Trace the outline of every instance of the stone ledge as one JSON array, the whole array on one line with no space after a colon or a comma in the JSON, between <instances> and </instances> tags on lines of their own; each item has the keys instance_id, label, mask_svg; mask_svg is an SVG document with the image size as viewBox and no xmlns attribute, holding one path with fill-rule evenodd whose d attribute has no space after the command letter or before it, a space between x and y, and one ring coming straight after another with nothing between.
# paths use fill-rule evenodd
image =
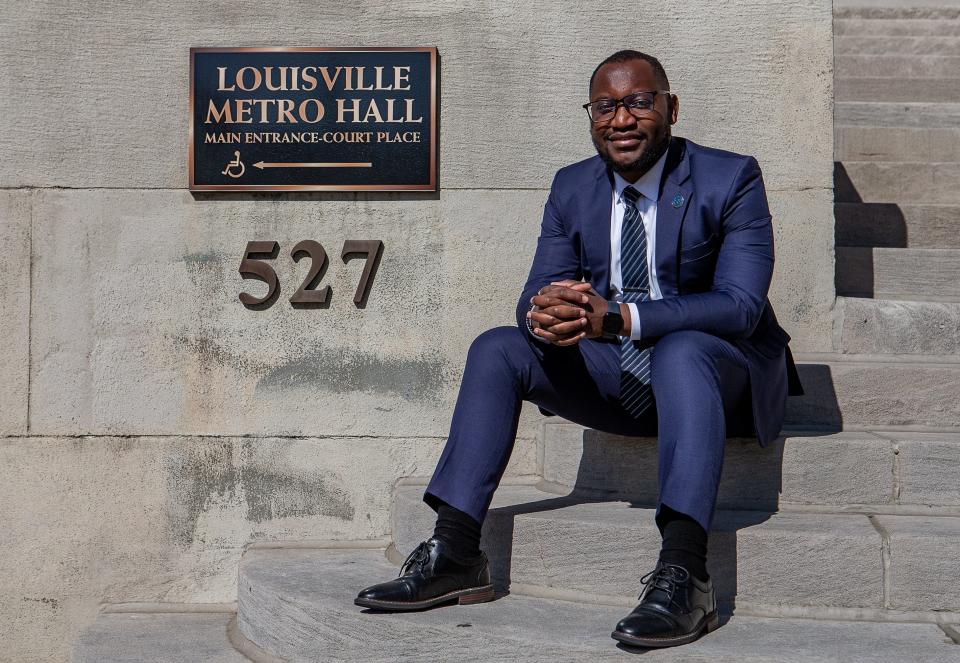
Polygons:
<instances>
[{"instance_id":1,"label":"stone ledge","mask_svg":"<svg viewBox=\"0 0 960 663\"><path fill-rule=\"evenodd\" d=\"M889 127L895 129L913 128L930 129L956 129L960 121L960 103L937 103L925 101L895 102L863 101L848 101L835 103L835 128L860 127ZM940 81L946 87L952 82L957 82L956 77ZM955 60L960 64L960 56ZM923 161L933 161L928 158Z\"/></svg>"},{"instance_id":2,"label":"stone ledge","mask_svg":"<svg viewBox=\"0 0 960 663\"><path fill-rule=\"evenodd\" d=\"M280 555L262 551L246 555L241 568L238 622L241 632L265 650L291 661L349 661L446 660L454 650L458 661L625 661L632 651L620 649L608 635L617 621L630 610L625 606L604 606L512 595L479 605L443 607L416 613L379 613L352 606L352 599L362 587L396 576L396 569L377 551L287 551ZM938 626L931 624L883 624L794 619L775 619L735 615L723 618L721 629L687 646L654 652L657 660L697 663L755 663L782 659L786 650L793 663L819 663L825 660L896 662L903 660L949 660L958 654Z\"/></svg>"},{"instance_id":3,"label":"stone ledge","mask_svg":"<svg viewBox=\"0 0 960 663\"><path fill-rule=\"evenodd\" d=\"M227 636L227 627L233 613L207 614L195 612L180 613L171 611L166 613L140 613L122 612L103 614L80 635L73 648L72 663L183 663L187 661L202 661L206 663L248 663L249 659L233 648Z\"/></svg>"},{"instance_id":4,"label":"stone ledge","mask_svg":"<svg viewBox=\"0 0 960 663\"><path fill-rule=\"evenodd\" d=\"M957 386L960 382L960 364L953 358L923 357L921 362L918 358L877 355L797 355L800 377L806 392L804 396L788 397L785 427L806 430L813 429L839 431L852 427L874 430L887 427L922 427L930 430L955 429L960 421L960 402L957 398Z\"/></svg>"},{"instance_id":5,"label":"stone ledge","mask_svg":"<svg viewBox=\"0 0 960 663\"><path fill-rule=\"evenodd\" d=\"M935 20L952 22L960 18L960 7L955 0L839 0L835 3L833 15L835 19L848 20L846 19L873 21L881 20L885 22L901 20L905 22L925 22Z\"/></svg>"},{"instance_id":6,"label":"stone ledge","mask_svg":"<svg viewBox=\"0 0 960 663\"><path fill-rule=\"evenodd\" d=\"M814 433L786 435L767 447L762 449L755 439L730 439L727 443L718 501L719 509L776 509L785 503L836 506L851 504L893 504L895 499L894 448L892 441L869 434L848 432L834 434ZM604 433L577 425L547 422L544 429L542 469L544 479L579 495L595 494L645 505L655 505L658 492L656 438L625 437Z\"/></svg>"},{"instance_id":7,"label":"stone ledge","mask_svg":"<svg viewBox=\"0 0 960 663\"><path fill-rule=\"evenodd\" d=\"M870 298L856 298L841 296L836 299L839 315L840 348L843 353L859 354L940 355L960 355L960 303L893 300Z\"/></svg>"},{"instance_id":8,"label":"stone ledge","mask_svg":"<svg viewBox=\"0 0 960 663\"><path fill-rule=\"evenodd\" d=\"M931 102L960 102L960 82L957 78L944 79L891 78L850 77L834 79L834 94L835 102L873 101L879 99L889 102L909 102L921 99ZM846 156L846 152L838 150L835 143L835 156L840 160L857 156ZM941 150L955 154L957 146L941 145ZM937 158L932 154L925 159L915 159L934 161L955 160L952 158ZM896 130L891 127L883 127L884 132L892 133Z\"/></svg>"},{"instance_id":9,"label":"stone ledge","mask_svg":"<svg viewBox=\"0 0 960 663\"><path fill-rule=\"evenodd\" d=\"M837 170L835 202L898 203L908 201L912 204L942 204L955 205L960 204L960 191L953 185L960 177L960 162L931 163L921 162L861 161L844 160Z\"/></svg>"},{"instance_id":10,"label":"stone ledge","mask_svg":"<svg viewBox=\"0 0 960 663\"><path fill-rule=\"evenodd\" d=\"M888 606L894 608L906 608L921 605L930 610L960 611L960 584L956 582L957 570L960 565L960 518L936 518L876 516L876 520L884 531L885 544L889 547L889 589Z\"/></svg>"},{"instance_id":11,"label":"stone ledge","mask_svg":"<svg viewBox=\"0 0 960 663\"><path fill-rule=\"evenodd\" d=\"M837 246L951 249L960 248L960 234L956 230L960 216L960 205L919 205L892 203L835 203ZM858 142L858 149L875 150L873 145L865 147L862 132L872 132L870 137L884 143L884 149L911 142L911 134L919 138L923 130L894 130L889 140L879 139L884 130L864 129L838 130L838 137L857 131L850 139L850 143ZM960 161L960 130L956 130L951 137L942 134L925 137L931 142L955 151L955 160ZM921 144L916 149L923 150L927 145ZM929 155L934 148L925 152Z\"/></svg>"},{"instance_id":12,"label":"stone ledge","mask_svg":"<svg viewBox=\"0 0 960 663\"><path fill-rule=\"evenodd\" d=\"M905 36L895 40L882 39L874 36L839 35L834 38L834 54L848 55L960 55L960 39L955 36Z\"/></svg>"},{"instance_id":13,"label":"stone ledge","mask_svg":"<svg viewBox=\"0 0 960 663\"><path fill-rule=\"evenodd\" d=\"M866 247L836 247L836 288L839 295L871 297L881 299L889 295L902 300L923 301L928 297L960 299L960 249L951 249Z\"/></svg>"},{"instance_id":14,"label":"stone ledge","mask_svg":"<svg viewBox=\"0 0 960 663\"><path fill-rule=\"evenodd\" d=\"M711 534L710 568L722 599L810 606L857 607L882 607L883 570L880 555L881 539L865 515L774 513L758 511L718 511ZM491 512L484 525L484 548L491 557L495 583L504 588L511 582L560 588L616 597L635 596L640 588L639 579L656 560L661 540L650 509L634 508L623 502L593 502L546 493L527 487L503 487L496 492ZM435 513L422 502L422 488L398 488L395 499L393 537L398 552L408 552L432 531Z\"/></svg>"},{"instance_id":15,"label":"stone ledge","mask_svg":"<svg viewBox=\"0 0 960 663\"><path fill-rule=\"evenodd\" d=\"M943 20L937 17L923 18L919 17L915 18L890 16L886 18L879 16L873 18L859 16L846 10L834 11L834 36L841 36L903 37L908 36L960 36L960 20ZM958 12L956 18L960 18L960 12Z\"/></svg>"}]
</instances>

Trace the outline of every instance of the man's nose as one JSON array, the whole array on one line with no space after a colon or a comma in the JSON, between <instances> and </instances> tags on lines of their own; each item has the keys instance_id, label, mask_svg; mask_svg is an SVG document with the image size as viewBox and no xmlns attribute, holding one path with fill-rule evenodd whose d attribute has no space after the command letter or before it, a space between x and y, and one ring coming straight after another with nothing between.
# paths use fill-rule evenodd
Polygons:
<instances>
[{"instance_id":1,"label":"man's nose","mask_svg":"<svg viewBox=\"0 0 960 663\"><path fill-rule=\"evenodd\" d=\"M618 105L611 123L614 127L626 127L631 126L636 122L636 118L630 113L626 106L622 104Z\"/></svg>"}]
</instances>

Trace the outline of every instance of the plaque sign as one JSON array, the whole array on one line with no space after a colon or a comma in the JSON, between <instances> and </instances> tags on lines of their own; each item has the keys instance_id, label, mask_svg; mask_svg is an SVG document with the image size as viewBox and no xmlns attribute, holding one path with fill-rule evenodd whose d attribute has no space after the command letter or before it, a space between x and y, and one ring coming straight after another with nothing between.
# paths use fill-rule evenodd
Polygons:
<instances>
[{"instance_id":1,"label":"plaque sign","mask_svg":"<svg viewBox=\"0 0 960 663\"><path fill-rule=\"evenodd\" d=\"M190 48L189 189L195 191L437 191L437 48L324 48L320 47L258 48L198 48Z\"/></svg>"}]
</instances>

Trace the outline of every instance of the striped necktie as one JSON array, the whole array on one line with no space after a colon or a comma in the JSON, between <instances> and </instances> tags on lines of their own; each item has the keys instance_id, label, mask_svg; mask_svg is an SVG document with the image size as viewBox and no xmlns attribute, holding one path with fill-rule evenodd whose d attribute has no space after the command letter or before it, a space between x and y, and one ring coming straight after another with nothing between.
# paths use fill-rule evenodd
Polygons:
<instances>
[{"instance_id":1,"label":"striped necktie","mask_svg":"<svg viewBox=\"0 0 960 663\"><path fill-rule=\"evenodd\" d=\"M622 199L625 207L621 234L621 252L622 302L641 302L649 299L649 281L646 233L638 205L641 193L629 185L623 190ZM638 342L631 341L629 337L621 337L621 381L620 400L623 407L634 417L640 417L654 402L650 379L650 348L640 349Z\"/></svg>"}]
</instances>

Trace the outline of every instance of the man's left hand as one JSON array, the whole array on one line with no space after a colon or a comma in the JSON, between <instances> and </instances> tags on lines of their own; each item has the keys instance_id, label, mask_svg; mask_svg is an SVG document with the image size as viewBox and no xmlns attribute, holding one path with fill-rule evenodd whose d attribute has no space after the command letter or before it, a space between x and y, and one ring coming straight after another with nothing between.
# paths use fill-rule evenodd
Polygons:
<instances>
[{"instance_id":1,"label":"man's left hand","mask_svg":"<svg viewBox=\"0 0 960 663\"><path fill-rule=\"evenodd\" d=\"M548 302L555 303L558 299L580 308L584 312L580 317L583 321L580 333L569 339L565 339L564 345L572 344L583 338L594 338L602 336L602 320L607 310L607 301L599 295L589 282L584 282L569 279L553 282L540 290L541 294L533 298L535 304L540 296L545 304L549 306ZM534 311L530 317L538 322L544 338L553 342L555 333L551 331L551 327L558 324L566 325L569 320L559 320L540 311ZM581 300L584 296L588 299L585 303Z\"/></svg>"}]
</instances>

